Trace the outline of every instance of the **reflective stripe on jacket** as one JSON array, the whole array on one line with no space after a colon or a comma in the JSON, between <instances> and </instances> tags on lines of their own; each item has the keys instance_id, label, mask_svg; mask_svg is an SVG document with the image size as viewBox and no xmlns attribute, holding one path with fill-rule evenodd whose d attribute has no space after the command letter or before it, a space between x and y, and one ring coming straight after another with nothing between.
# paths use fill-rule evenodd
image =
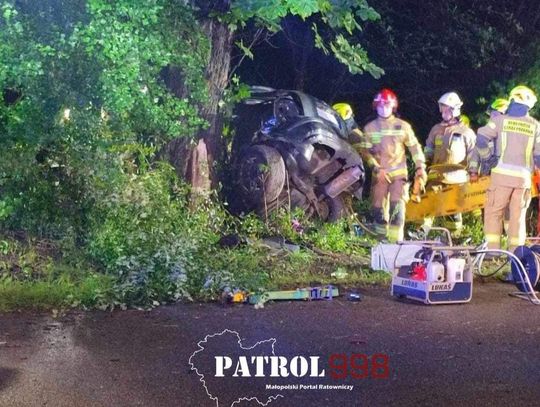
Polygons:
<instances>
[{"instance_id":1,"label":"reflective stripe on jacket","mask_svg":"<svg viewBox=\"0 0 540 407\"><path fill-rule=\"evenodd\" d=\"M421 147L409 123L394 116L389 117L391 118L385 119L380 117L368 123L364 128L364 155L367 163L373 166L378 166L386 171L391 178L407 178L407 170L406 149L408 149L417 168L425 167L425 158Z\"/></svg>"},{"instance_id":2,"label":"reflective stripe on jacket","mask_svg":"<svg viewBox=\"0 0 540 407\"><path fill-rule=\"evenodd\" d=\"M472 160L476 139L476 134L468 127L459 121L450 125L444 122L436 124L431 130L427 138L425 150L426 160L431 164L461 164L466 166ZM461 157L457 158L452 152L452 145L456 145L456 143L463 143L465 157Z\"/></svg>"},{"instance_id":3,"label":"reflective stripe on jacket","mask_svg":"<svg viewBox=\"0 0 540 407\"><path fill-rule=\"evenodd\" d=\"M531 188L531 176L534 169L534 156L540 155L540 123L530 116L511 116L504 114L491 119L486 125L478 130L478 146L483 150L493 142L498 159L497 165L491 170L492 178L492 185L497 185L518 188Z\"/></svg>"}]
</instances>

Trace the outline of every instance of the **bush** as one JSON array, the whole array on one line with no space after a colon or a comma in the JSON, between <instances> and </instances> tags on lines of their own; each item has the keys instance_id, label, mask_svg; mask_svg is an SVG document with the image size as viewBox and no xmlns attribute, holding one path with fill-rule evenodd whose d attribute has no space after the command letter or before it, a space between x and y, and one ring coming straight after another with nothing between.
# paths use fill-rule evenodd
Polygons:
<instances>
[{"instance_id":1,"label":"bush","mask_svg":"<svg viewBox=\"0 0 540 407\"><path fill-rule=\"evenodd\" d=\"M39 235L58 239L66 236L83 239L88 227L88 216L101 183L107 183L117 178L122 165L126 164L125 154L136 155L125 149L130 146L142 153L133 161L136 167L153 158L153 153L174 138L193 136L205 124L198 114L198 106L207 99L204 72L209 44L189 7L165 0L150 2L116 1L114 8L105 0L90 1L60 2L0 1L0 91L0 131L3 136L0 154L0 220L5 228L26 230ZM177 66L181 80L174 86L182 87L184 95L177 98L165 81L165 70Z\"/></svg>"}]
</instances>

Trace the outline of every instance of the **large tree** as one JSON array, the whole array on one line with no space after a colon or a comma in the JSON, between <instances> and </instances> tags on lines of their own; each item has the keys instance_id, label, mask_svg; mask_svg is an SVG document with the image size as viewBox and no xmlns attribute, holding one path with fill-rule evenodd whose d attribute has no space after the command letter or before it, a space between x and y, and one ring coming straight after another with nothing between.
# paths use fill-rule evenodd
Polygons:
<instances>
[{"instance_id":1,"label":"large tree","mask_svg":"<svg viewBox=\"0 0 540 407\"><path fill-rule=\"evenodd\" d=\"M210 124L200 135L205 142L208 150L209 162L215 165L223 161L225 148L222 135L223 125L223 113L220 108L224 93L230 81L232 48L236 45L249 55L250 48L264 32L274 33L281 30L283 20L288 17L295 16L309 24L313 34L313 45L327 54L331 54L340 62L346 65L352 74L367 72L377 78L384 72L371 62L365 50L358 42L350 41L353 35L362 29L362 24L367 21L378 19L380 15L363 0L342 0L338 1L322 0L193 0L191 4L198 12L203 24L203 28L211 42L211 48L206 73L209 101L201 110L202 117ZM250 38L246 38L246 33L254 33ZM178 153L186 153L181 148Z\"/></svg>"}]
</instances>

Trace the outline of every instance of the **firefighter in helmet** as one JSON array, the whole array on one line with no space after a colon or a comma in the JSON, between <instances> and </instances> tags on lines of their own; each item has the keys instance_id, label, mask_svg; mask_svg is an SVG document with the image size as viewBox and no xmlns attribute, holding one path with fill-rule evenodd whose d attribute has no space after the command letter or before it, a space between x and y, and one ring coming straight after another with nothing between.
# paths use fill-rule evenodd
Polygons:
<instances>
[{"instance_id":1,"label":"firefighter in helmet","mask_svg":"<svg viewBox=\"0 0 540 407\"><path fill-rule=\"evenodd\" d=\"M475 168L479 171L472 174L471 181L476 182L479 175L489 175L492 168L498 163L496 162L498 154L494 151L495 147L493 141L489 141L487 145L483 147L481 146L476 146L474 160ZM486 112L491 120L500 115L504 114L508 108L509 102L507 99L501 98L497 98L491 103Z\"/></svg>"},{"instance_id":2,"label":"firefighter in helmet","mask_svg":"<svg viewBox=\"0 0 540 407\"><path fill-rule=\"evenodd\" d=\"M461 109L463 102L456 92L447 92L438 99L439 110L442 118L441 122L433 126L427 138L425 150L426 161L428 165L428 182L462 183L467 181L467 173L465 169L473 158L476 139L475 133L461 120ZM444 225L453 231L454 236L460 236L463 226L462 215L459 213L445 218ZM433 223L433 218L426 218L423 225L423 229L429 229ZM456 165L462 166L463 170L455 169ZM448 169L451 165L454 170Z\"/></svg>"},{"instance_id":3,"label":"firefighter in helmet","mask_svg":"<svg viewBox=\"0 0 540 407\"><path fill-rule=\"evenodd\" d=\"M490 117L491 118L492 118L505 113L509 105L509 101L507 99L503 98L498 98L493 101L489 107L487 112Z\"/></svg>"},{"instance_id":4,"label":"firefighter in helmet","mask_svg":"<svg viewBox=\"0 0 540 407\"><path fill-rule=\"evenodd\" d=\"M398 100L396 95L391 89L383 89L373 98L373 107L378 117L364 126L364 134L362 146L363 155L368 166L372 168L373 173L372 180L374 184L372 188L372 208L375 225L375 231L381 236L385 236L391 242L402 240L404 234L405 212L405 205L408 195L408 179L406 152L407 148L412 156L416 169L415 176L425 178L425 160L423 152L410 124L395 116L398 106ZM387 198L389 199L389 213L385 215L384 203Z\"/></svg>"},{"instance_id":5,"label":"firefighter in helmet","mask_svg":"<svg viewBox=\"0 0 540 407\"><path fill-rule=\"evenodd\" d=\"M360 144L362 140L362 133L354 117L353 109L350 105L346 103L341 102L333 105L332 107L339 115L345 123L346 127L346 131L348 135L348 139L350 143L356 150L360 150Z\"/></svg>"},{"instance_id":6,"label":"firefighter in helmet","mask_svg":"<svg viewBox=\"0 0 540 407\"><path fill-rule=\"evenodd\" d=\"M479 153L490 154L492 157L480 157L486 160L494 159L495 165L491 170L490 184L487 193L486 204L484 210L484 232L489 249L500 249L504 212L509 208L508 246L509 251L525 243L526 235L526 211L530 202L531 176L535 167L540 167L540 123L529 115L529 110L533 108L537 100L535 93L528 87L521 85L512 88L509 96L510 102L504 114L497 114L489 120L488 124L478 130L477 143ZM479 168L471 166L470 171L473 176L477 176Z\"/></svg>"}]
</instances>

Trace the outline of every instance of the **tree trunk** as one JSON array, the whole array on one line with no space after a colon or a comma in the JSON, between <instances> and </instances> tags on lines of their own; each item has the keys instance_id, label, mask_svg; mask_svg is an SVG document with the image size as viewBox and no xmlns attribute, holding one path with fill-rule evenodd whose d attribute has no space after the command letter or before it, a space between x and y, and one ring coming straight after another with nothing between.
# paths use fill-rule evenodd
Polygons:
<instances>
[{"instance_id":1,"label":"tree trunk","mask_svg":"<svg viewBox=\"0 0 540 407\"><path fill-rule=\"evenodd\" d=\"M222 11L229 6L227 1L223 1L218 8L215 4L206 4L205 11L201 17L203 29L211 43L211 51L205 73L208 88L209 102L200 108L200 116L208 122L209 126L198 134L198 140L192 141L185 139L174 140L167 146L166 153L179 175L193 186L194 193L205 193L207 186L218 187L220 165L224 162L226 148L222 137L223 127L223 116L220 110L219 103L228 84L228 77L230 68L233 34L227 25L209 17L208 12L214 10ZM178 87L176 71L172 70L168 73L172 83L168 85L175 91ZM210 176L211 183L207 181Z\"/></svg>"},{"instance_id":2,"label":"tree trunk","mask_svg":"<svg viewBox=\"0 0 540 407\"><path fill-rule=\"evenodd\" d=\"M208 86L209 97L209 101L201 110L201 116L209 123L209 127L200 133L200 137L204 140L208 153L208 162L210 166L210 174L212 182L212 186L216 187L219 181L218 172L225 158L225 144L222 136L223 126L223 116L220 110L219 103L223 96L224 91L228 84L228 77L230 68L233 34L226 24L213 19L207 19L203 24L203 28L211 42L211 53L209 62L206 71L206 78Z\"/></svg>"}]
</instances>

